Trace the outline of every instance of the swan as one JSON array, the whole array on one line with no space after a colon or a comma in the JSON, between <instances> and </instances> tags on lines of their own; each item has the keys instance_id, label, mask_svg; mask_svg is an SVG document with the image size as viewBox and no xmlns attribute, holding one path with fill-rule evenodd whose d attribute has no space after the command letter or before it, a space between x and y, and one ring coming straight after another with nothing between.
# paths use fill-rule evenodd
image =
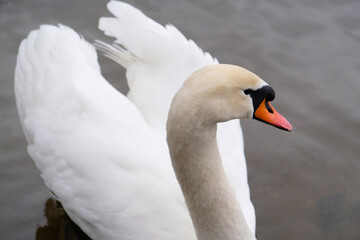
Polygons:
<instances>
[{"instance_id":1,"label":"swan","mask_svg":"<svg viewBox=\"0 0 360 240\"><path fill-rule=\"evenodd\" d=\"M69 217L93 239L167 239L255 239L255 214L249 195L241 129L237 118L253 118L291 132L292 127L269 103L275 96L273 89L259 77L249 71L237 66L218 64L217 60L197 47L193 41L186 39L173 25L161 26L130 5L112 0L107 7L117 17L100 19L99 28L110 36L114 36L123 47L98 43L98 47L109 57L126 67L130 91L127 97L118 92L102 77L95 48L69 27L44 25L33 31L20 44L15 71L15 96L20 120L28 143L27 150L40 172L45 184L62 204Z\"/></svg>"}]
</instances>

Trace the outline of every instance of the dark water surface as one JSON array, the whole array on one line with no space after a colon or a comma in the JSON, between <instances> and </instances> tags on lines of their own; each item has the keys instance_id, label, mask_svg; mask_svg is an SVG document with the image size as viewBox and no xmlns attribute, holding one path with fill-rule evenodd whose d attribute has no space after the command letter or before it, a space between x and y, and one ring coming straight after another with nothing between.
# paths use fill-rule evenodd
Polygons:
<instances>
[{"instance_id":1,"label":"dark water surface","mask_svg":"<svg viewBox=\"0 0 360 240\"><path fill-rule=\"evenodd\" d=\"M277 96L273 105L294 125L294 132L289 134L253 121L243 121L243 125L252 199L256 209L258 239L314 239L337 239L360 240L360 33L360 1L330 0L228 0L224 1L134 0L129 2L142 10L148 15L163 24L171 22L203 48L224 63L238 64L255 72L276 90ZM13 75L18 45L28 32L43 23L52 24L61 23L72 27L91 42L96 38L106 39L97 28L98 18L109 14L105 7L107 1L83 0L52 1L48 0L9 0L0 2L0 180L0 238L8 240L34 239L37 227L45 223L43 212L45 202L49 195L33 163L26 154L25 141L17 115L13 91ZM104 76L120 88L125 89L124 74L116 64L102 58Z\"/></svg>"}]
</instances>

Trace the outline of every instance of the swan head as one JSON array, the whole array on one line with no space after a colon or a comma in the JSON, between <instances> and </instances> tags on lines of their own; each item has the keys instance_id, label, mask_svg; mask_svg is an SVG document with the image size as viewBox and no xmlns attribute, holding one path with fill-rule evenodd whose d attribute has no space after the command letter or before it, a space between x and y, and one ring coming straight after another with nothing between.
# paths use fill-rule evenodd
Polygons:
<instances>
[{"instance_id":1,"label":"swan head","mask_svg":"<svg viewBox=\"0 0 360 240\"><path fill-rule=\"evenodd\" d=\"M203 67L191 75L177 93L174 98L169 113L169 118L178 118L182 119L186 118L190 121L195 121L201 124L223 122L238 118L247 119L255 119L287 131L291 131L292 127L290 123L272 107L270 103L275 97L275 92L268 84L255 74L246 69L238 66L225 64L217 64Z\"/></svg>"}]
</instances>

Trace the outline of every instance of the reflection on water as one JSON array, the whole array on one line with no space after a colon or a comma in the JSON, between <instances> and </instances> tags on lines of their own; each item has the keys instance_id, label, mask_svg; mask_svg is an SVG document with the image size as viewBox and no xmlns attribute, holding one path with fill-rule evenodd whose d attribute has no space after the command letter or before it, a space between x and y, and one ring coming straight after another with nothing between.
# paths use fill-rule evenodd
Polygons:
<instances>
[{"instance_id":1,"label":"reflection on water","mask_svg":"<svg viewBox=\"0 0 360 240\"><path fill-rule=\"evenodd\" d=\"M47 222L45 226L38 227L36 231L36 240L90 240L90 238L74 223L72 221L68 216L62 207L61 203L54 199L50 198L46 201L45 206L44 215L45 215Z\"/></svg>"}]
</instances>

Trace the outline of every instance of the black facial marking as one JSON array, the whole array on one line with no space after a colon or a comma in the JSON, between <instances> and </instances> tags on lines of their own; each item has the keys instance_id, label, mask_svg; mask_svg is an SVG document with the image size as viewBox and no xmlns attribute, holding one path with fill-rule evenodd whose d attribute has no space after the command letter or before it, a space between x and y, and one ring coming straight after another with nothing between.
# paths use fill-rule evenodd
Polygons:
<instances>
[{"instance_id":1,"label":"black facial marking","mask_svg":"<svg viewBox=\"0 0 360 240\"><path fill-rule=\"evenodd\" d=\"M254 91L255 90L248 89L244 90L244 92L246 95L250 95L253 101L254 113L265 98L265 105L267 109L270 113L273 113L273 111L269 104L267 102L275 99L275 92L270 86L266 85Z\"/></svg>"}]
</instances>

